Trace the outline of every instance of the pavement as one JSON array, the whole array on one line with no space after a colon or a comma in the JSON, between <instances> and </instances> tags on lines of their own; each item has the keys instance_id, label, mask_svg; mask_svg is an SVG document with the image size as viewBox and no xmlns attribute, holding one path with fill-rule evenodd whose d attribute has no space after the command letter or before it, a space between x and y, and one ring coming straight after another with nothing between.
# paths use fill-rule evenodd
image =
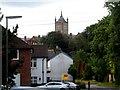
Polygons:
<instances>
[{"instance_id":1,"label":"pavement","mask_svg":"<svg viewBox=\"0 0 120 90\"><path fill-rule=\"evenodd\" d=\"M90 85L90 88L108 88L108 87L95 85ZM88 85L86 85L86 88L88 88Z\"/></svg>"},{"instance_id":2,"label":"pavement","mask_svg":"<svg viewBox=\"0 0 120 90\"><path fill-rule=\"evenodd\" d=\"M120 90L119 88L111 88L103 86L94 85L90 85L90 90ZM88 85L86 85L86 89L80 89L83 90L88 90Z\"/></svg>"}]
</instances>

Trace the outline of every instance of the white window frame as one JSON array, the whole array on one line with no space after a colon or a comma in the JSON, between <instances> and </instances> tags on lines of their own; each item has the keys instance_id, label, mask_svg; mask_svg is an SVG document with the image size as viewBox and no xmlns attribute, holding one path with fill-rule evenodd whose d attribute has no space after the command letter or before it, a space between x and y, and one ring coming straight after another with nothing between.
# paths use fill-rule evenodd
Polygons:
<instances>
[{"instance_id":1,"label":"white window frame","mask_svg":"<svg viewBox=\"0 0 120 90\"><path fill-rule=\"evenodd\" d=\"M31 66L32 68L36 68L37 67L37 58L33 58L31 61ZM33 65L35 65L36 63L36 66Z\"/></svg>"},{"instance_id":2,"label":"white window frame","mask_svg":"<svg viewBox=\"0 0 120 90\"><path fill-rule=\"evenodd\" d=\"M13 58L12 60L19 60L19 50L17 50L17 58Z\"/></svg>"},{"instance_id":3,"label":"white window frame","mask_svg":"<svg viewBox=\"0 0 120 90\"><path fill-rule=\"evenodd\" d=\"M32 76L31 79L31 83L37 83L37 76Z\"/></svg>"}]
</instances>

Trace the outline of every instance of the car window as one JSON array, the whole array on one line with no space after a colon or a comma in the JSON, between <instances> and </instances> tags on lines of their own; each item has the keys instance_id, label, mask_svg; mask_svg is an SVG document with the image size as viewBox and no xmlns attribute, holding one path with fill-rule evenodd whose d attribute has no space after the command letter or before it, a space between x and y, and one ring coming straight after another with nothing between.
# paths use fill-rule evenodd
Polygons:
<instances>
[{"instance_id":1,"label":"car window","mask_svg":"<svg viewBox=\"0 0 120 90\"><path fill-rule=\"evenodd\" d=\"M63 83L70 85L70 83L66 82Z\"/></svg>"},{"instance_id":2,"label":"car window","mask_svg":"<svg viewBox=\"0 0 120 90\"><path fill-rule=\"evenodd\" d=\"M50 84L46 84L49 85L55 85L55 83L48 83Z\"/></svg>"},{"instance_id":3,"label":"car window","mask_svg":"<svg viewBox=\"0 0 120 90\"><path fill-rule=\"evenodd\" d=\"M59 83L55 83L55 85L62 85Z\"/></svg>"}]
</instances>

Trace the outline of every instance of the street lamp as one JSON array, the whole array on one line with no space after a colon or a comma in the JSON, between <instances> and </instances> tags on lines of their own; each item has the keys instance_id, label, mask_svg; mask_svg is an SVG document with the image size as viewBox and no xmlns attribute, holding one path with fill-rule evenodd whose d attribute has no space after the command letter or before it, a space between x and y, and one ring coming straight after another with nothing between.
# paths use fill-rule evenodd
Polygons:
<instances>
[{"instance_id":1,"label":"street lamp","mask_svg":"<svg viewBox=\"0 0 120 90\"><path fill-rule=\"evenodd\" d=\"M8 19L13 19L22 18L22 16L6 16L6 86L7 90L8 90Z\"/></svg>"}]
</instances>

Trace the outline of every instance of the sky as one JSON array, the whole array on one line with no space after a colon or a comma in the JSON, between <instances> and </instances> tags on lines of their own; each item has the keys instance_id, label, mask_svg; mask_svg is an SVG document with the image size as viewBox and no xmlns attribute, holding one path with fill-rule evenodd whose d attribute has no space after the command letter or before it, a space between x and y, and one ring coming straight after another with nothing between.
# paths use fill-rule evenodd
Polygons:
<instances>
[{"instance_id":1,"label":"sky","mask_svg":"<svg viewBox=\"0 0 120 90\"><path fill-rule=\"evenodd\" d=\"M103 18L103 17L108 15L108 11L107 8L104 7L105 1L106 0L28 0L30 1L26 0L2 0L0 3L1 12L4 14L4 17L1 23L4 27L6 24L5 16L22 16L22 18L14 19L9 19L8 22L8 26L12 32L13 25L14 27L17 23L19 27L18 30L18 37L22 37L23 38L25 36L29 37L36 36L41 35L39 36L47 35L49 32L54 31L55 31L55 16L57 20L58 20L61 14L61 10L65 21L68 17L69 23L69 33L71 33L75 35L79 32L79 33L84 31L86 27L96 23Z\"/></svg>"}]
</instances>

